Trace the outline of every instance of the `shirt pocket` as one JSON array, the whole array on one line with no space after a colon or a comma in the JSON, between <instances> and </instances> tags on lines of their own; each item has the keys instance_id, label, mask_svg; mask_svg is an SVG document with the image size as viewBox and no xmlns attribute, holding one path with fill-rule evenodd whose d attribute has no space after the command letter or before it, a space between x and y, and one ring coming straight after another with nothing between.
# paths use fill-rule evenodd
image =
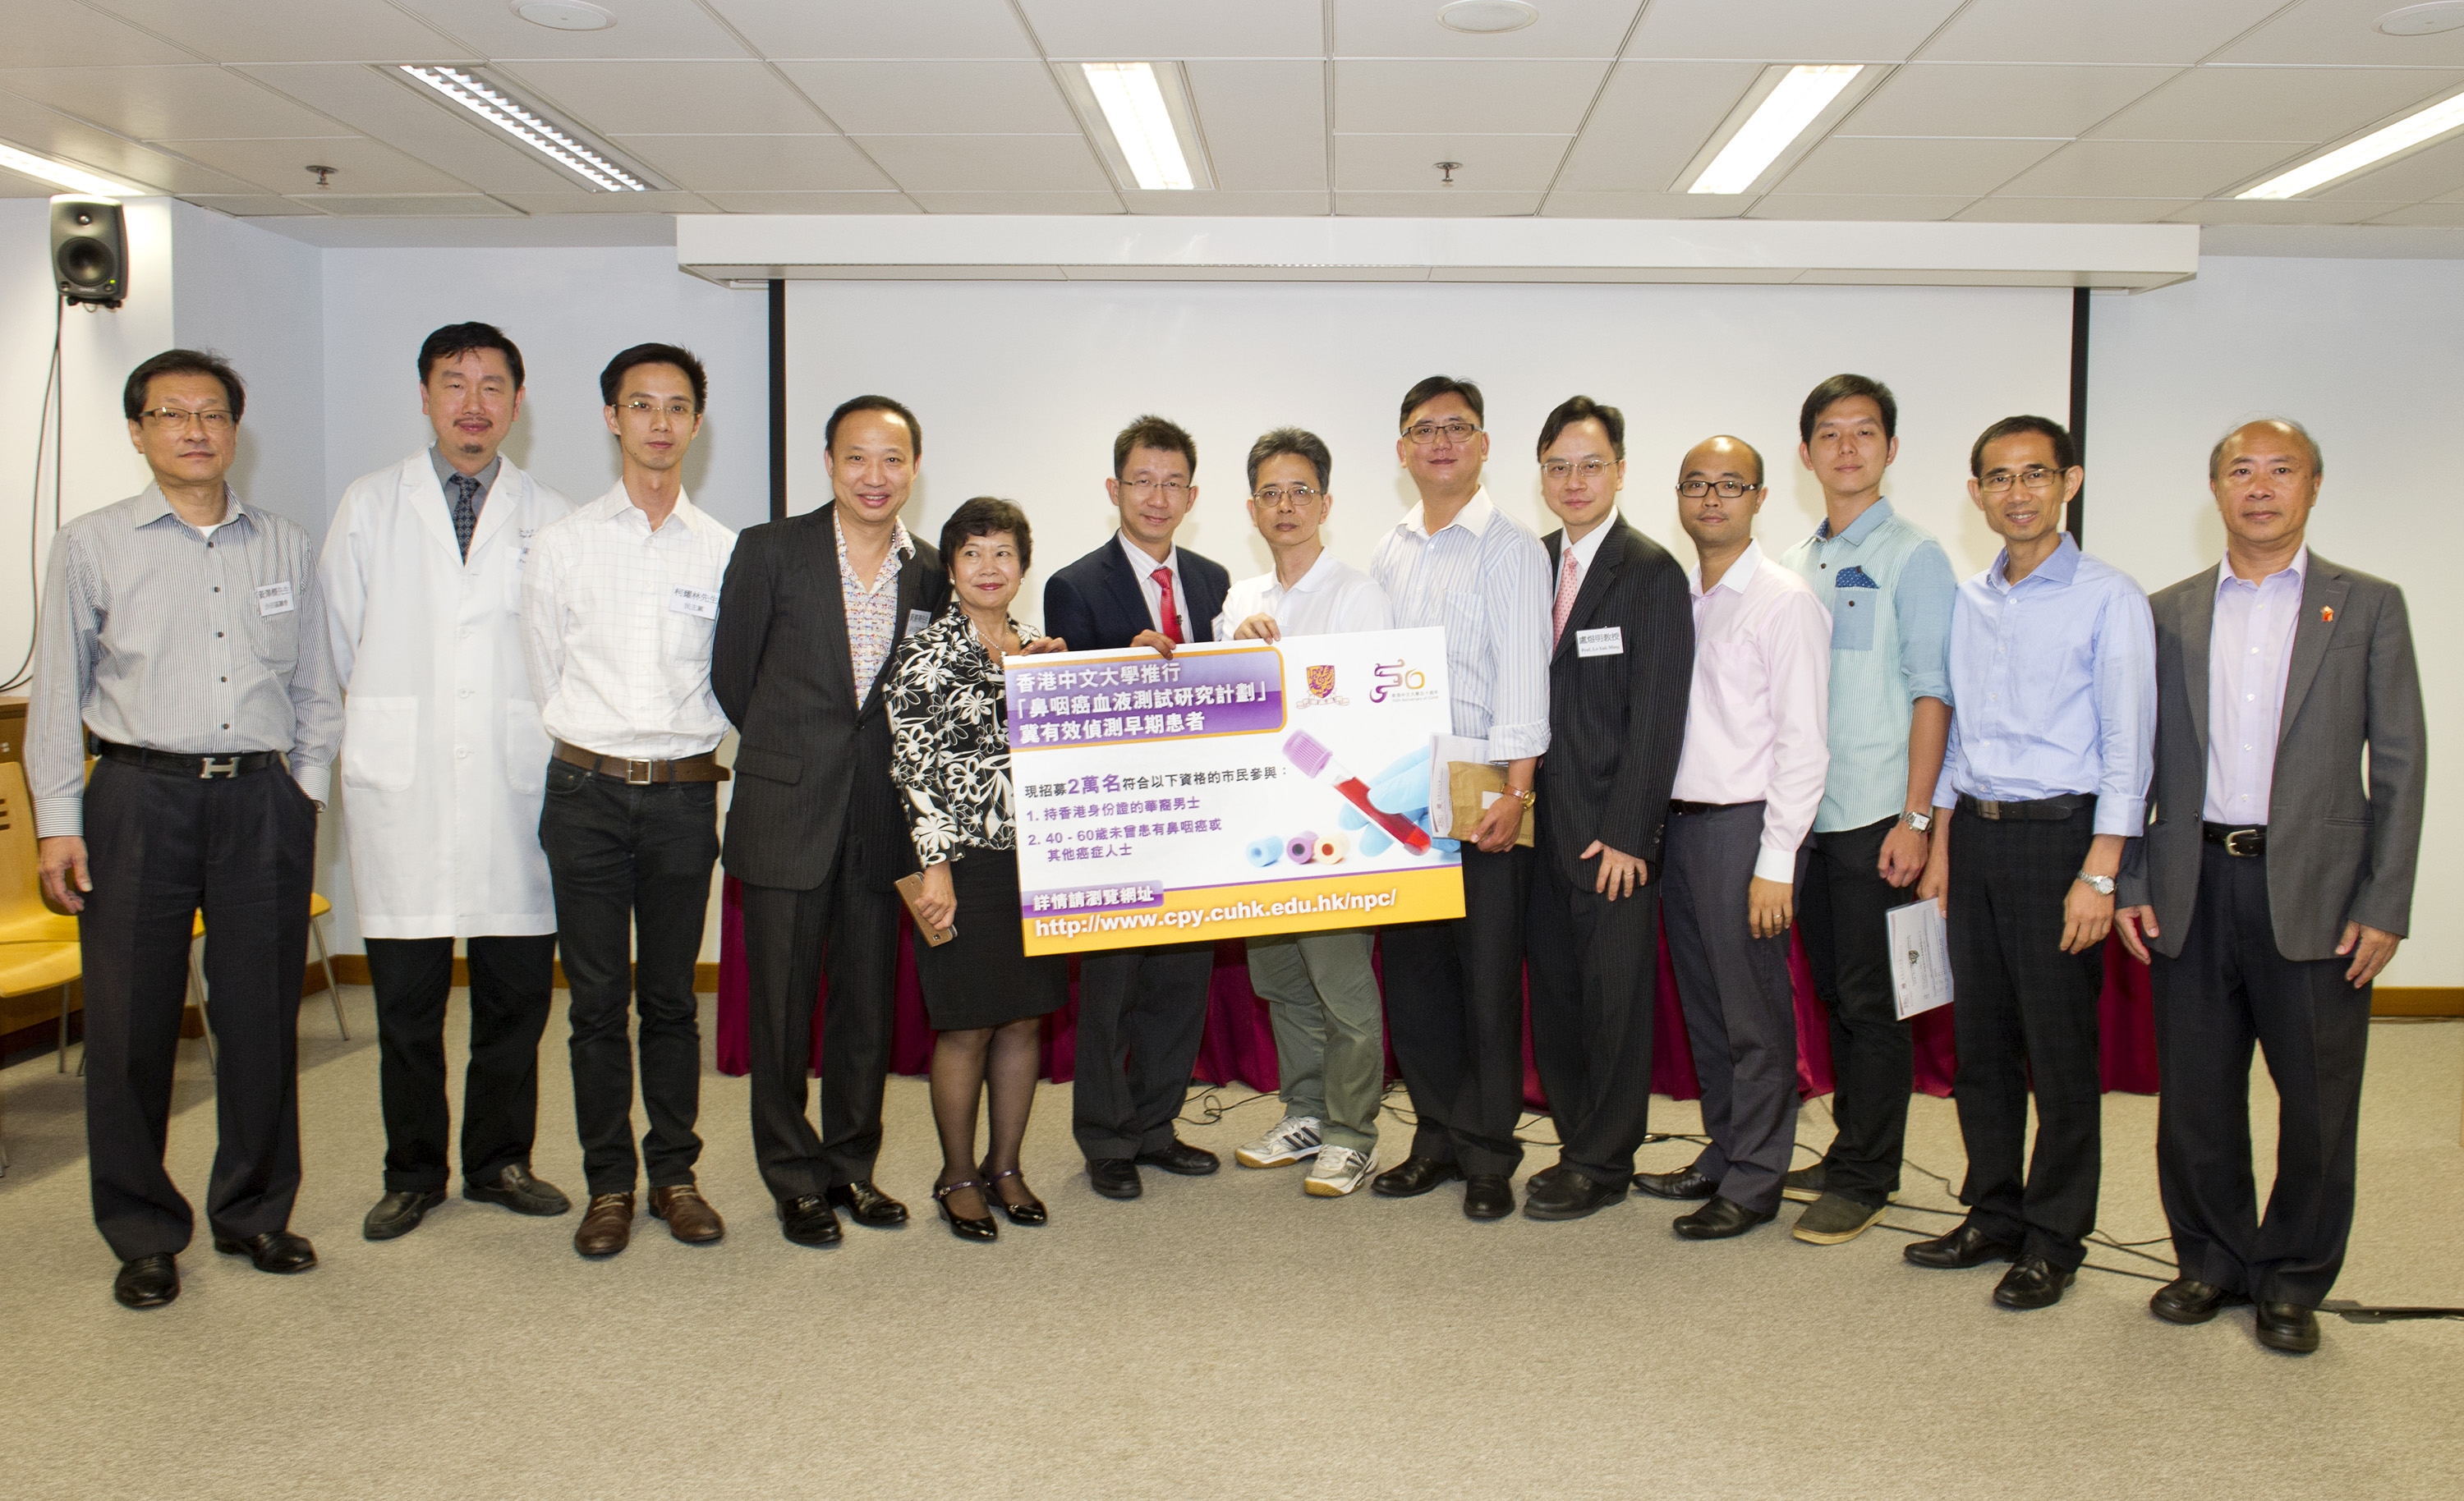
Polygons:
<instances>
[{"instance_id":1,"label":"shirt pocket","mask_svg":"<svg viewBox=\"0 0 2464 1501\"><path fill-rule=\"evenodd\" d=\"M345 786L376 792L399 792L410 788L416 773L419 700L415 697L371 697L353 693L345 698L343 737L340 758Z\"/></svg>"},{"instance_id":2,"label":"shirt pocket","mask_svg":"<svg viewBox=\"0 0 2464 1501\"><path fill-rule=\"evenodd\" d=\"M254 654L267 670L287 685L289 677L297 667L299 652L300 585L294 583L291 596L292 607L271 615L258 614L258 606L252 600L241 603L242 617Z\"/></svg>"},{"instance_id":3,"label":"shirt pocket","mask_svg":"<svg viewBox=\"0 0 2464 1501\"><path fill-rule=\"evenodd\" d=\"M1873 648L1876 621L1881 599L1881 590L1869 585L1835 587L1832 619L1832 647L1834 651L1867 651Z\"/></svg>"}]
</instances>

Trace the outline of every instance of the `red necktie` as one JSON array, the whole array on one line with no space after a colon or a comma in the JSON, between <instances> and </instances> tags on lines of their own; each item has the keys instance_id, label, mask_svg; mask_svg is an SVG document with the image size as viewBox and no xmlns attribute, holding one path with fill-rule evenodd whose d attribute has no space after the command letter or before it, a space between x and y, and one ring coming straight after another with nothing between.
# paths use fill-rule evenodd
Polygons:
<instances>
[{"instance_id":1,"label":"red necktie","mask_svg":"<svg viewBox=\"0 0 2464 1501\"><path fill-rule=\"evenodd\" d=\"M1563 569L1552 613L1552 649L1560 642L1577 594L1577 560L1571 544L1562 544Z\"/></svg>"},{"instance_id":2,"label":"red necktie","mask_svg":"<svg viewBox=\"0 0 2464 1501\"><path fill-rule=\"evenodd\" d=\"M1158 614L1161 623L1161 634L1176 644L1182 643L1185 640L1175 604L1173 587L1173 576L1169 567L1159 567L1150 576L1159 587Z\"/></svg>"}]
</instances>

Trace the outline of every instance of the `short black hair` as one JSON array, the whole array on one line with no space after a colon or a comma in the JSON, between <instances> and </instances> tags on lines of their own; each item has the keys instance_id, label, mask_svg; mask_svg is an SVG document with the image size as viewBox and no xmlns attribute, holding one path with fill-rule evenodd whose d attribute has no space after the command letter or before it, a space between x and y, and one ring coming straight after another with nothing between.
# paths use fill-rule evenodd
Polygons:
<instances>
[{"instance_id":1,"label":"short black hair","mask_svg":"<svg viewBox=\"0 0 2464 1501\"><path fill-rule=\"evenodd\" d=\"M2275 424L2286 428L2305 446L2311 459L2314 475L2323 475L2323 454L2318 442L2302 424L2287 418L2277 417L2260 417L2238 423L2219 439L2211 450L2209 461L2209 473L2211 485L2218 475L2222 459L2228 446L2238 433L2253 425Z\"/></svg>"},{"instance_id":2,"label":"short black hair","mask_svg":"<svg viewBox=\"0 0 2464 1501\"><path fill-rule=\"evenodd\" d=\"M1194 440L1185 429L1162 417L1148 414L1139 416L1116 435L1112 452L1115 480L1123 476L1130 452L1138 447L1183 454L1194 481L1198 462Z\"/></svg>"},{"instance_id":3,"label":"short black hair","mask_svg":"<svg viewBox=\"0 0 2464 1501\"><path fill-rule=\"evenodd\" d=\"M2035 415L2016 415L2000 420L1986 428L1972 446L1969 463L1971 478L1982 478L1982 454L1989 445L2009 437L2031 433L2042 435L2050 441L2056 459L2056 468L2065 470L2078 465L2076 446L2071 434L2063 425L2048 418Z\"/></svg>"},{"instance_id":4,"label":"short black hair","mask_svg":"<svg viewBox=\"0 0 2464 1501\"><path fill-rule=\"evenodd\" d=\"M1545 421L1536 446L1536 456L1545 456L1548 449L1570 425L1588 420L1600 422L1609 438L1617 460L1625 459L1625 421L1619 409L1597 402L1588 396L1577 395L1562 402L1551 412Z\"/></svg>"},{"instance_id":5,"label":"short black hair","mask_svg":"<svg viewBox=\"0 0 2464 1501\"><path fill-rule=\"evenodd\" d=\"M448 325L433 332L424 340L419 353L420 381L424 386L438 364L474 351L493 350L502 353L517 390L525 385L525 366L519 350L502 331L490 323L473 321Z\"/></svg>"},{"instance_id":6,"label":"short black hair","mask_svg":"<svg viewBox=\"0 0 2464 1501\"><path fill-rule=\"evenodd\" d=\"M127 421L138 421L144 406L149 382L158 376L198 375L214 378L222 384L232 420L237 423L244 412L245 385L232 366L218 354L174 347L145 359L131 372L123 388L123 410Z\"/></svg>"},{"instance_id":7,"label":"short black hair","mask_svg":"<svg viewBox=\"0 0 2464 1501\"><path fill-rule=\"evenodd\" d=\"M1809 445L1819 418L1824 411L1842 401L1861 397L1873 400L1878 404L1886 442L1896 439L1897 402L1889 388L1881 382L1860 375L1843 373L1830 378L1816 385L1807 398L1800 411L1800 440Z\"/></svg>"},{"instance_id":8,"label":"short black hair","mask_svg":"<svg viewBox=\"0 0 2464 1501\"><path fill-rule=\"evenodd\" d=\"M842 402L830 415L825 424L825 453L833 450L836 430L844 419L867 411L882 412L896 416L906 424L911 435L911 457L920 461L922 447L920 423L907 406L893 399L879 395L861 395Z\"/></svg>"},{"instance_id":9,"label":"short black hair","mask_svg":"<svg viewBox=\"0 0 2464 1501\"><path fill-rule=\"evenodd\" d=\"M1246 457L1246 481L1251 492L1255 492L1259 468L1269 459L1284 455L1299 456L1310 463L1316 474L1318 489L1323 492L1331 482L1331 453L1324 441L1315 434L1294 426L1285 426L1269 431L1257 440Z\"/></svg>"},{"instance_id":10,"label":"short black hair","mask_svg":"<svg viewBox=\"0 0 2464 1501\"><path fill-rule=\"evenodd\" d=\"M1399 410L1398 428L1409 424L1414 411L1437 398L1450 394L1460 397L1472 410L1476 419L1485 424L1485 400L1479 386L1471 381L1442 375L1434 375L1421 380L1405 394Z\"/></svg>"},{"instance_id":11,"label":"short black hair","mask_svg":"<svg viewBox=\"0 0 2464 1501\"><path fill-rule=\"evenodd\" d=\"M668 364L682 370L688 377L692 388L695 413L701 412L706 402L707 377L702 362L690 351L671 344L651 342L632 346L616 355L602 371L600 382L604 404L611 407L617 404L622 380L631 369L649 364Z\"/></svg>"},{"instance_id":12,"label":"short black hair","mask_svg":"<svg viewBox=\"0 0 2464 1501\"><path fill-rule=\"evenodd\" d=\"M1022 508L1009 500L989 496L978 496L965 501L946 519L940 533L938 545L945 572L953 568L956 555L967 538L1004 533L1011 534L1017 547L1023 572L1031 565L1031 534L1028 519Z\"/></svg>"}]
</instances>

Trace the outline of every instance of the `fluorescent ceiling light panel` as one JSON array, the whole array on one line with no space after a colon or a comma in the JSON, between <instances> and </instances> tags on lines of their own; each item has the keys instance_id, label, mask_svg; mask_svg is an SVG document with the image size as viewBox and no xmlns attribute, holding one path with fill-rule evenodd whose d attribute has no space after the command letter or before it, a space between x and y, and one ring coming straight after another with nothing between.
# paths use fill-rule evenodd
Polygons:
<instances>
[{"instance_id":1,"label":"fluorescent ceiling light panel","mask_svg":"<svg viewBox=\"0 0 2464 1501\"><path fill-rule=\"evenodd\" d=\"M104 197L143 196L144 191L0 141L0 167L77 192Z\"/></svg>"},{"instance_id":2,"label":"fluorescent ceiling light panel","mask_svg":"<svg viewBox=\"0 0 2464 1501\"><path fill-rule=\"evenodd\" d=\"M1823 115L1864 70L1862 65L1800 65L1792 68L1685 191L1695 194L1741 194L1749 191L1765 171Z\"/></svg>"},{"instance_id":3,"label":"fluorescent ceiling light panel","mask_svg":"<svg viewBox=\"0 0 2464 1501\"><path fill-rule=\"evenodd\" d=\"M1092 62L1081 64L1089 87L1138 187L1149 190L1194 190L1198 185L1153 66L1146 62Z\"/></svg>"},{"instance_id":4,"label":"fluorescent ceiling light panel","mask_svg":"<svg viewBox=\"0 0 2464 1501\"><path fill-rule=\"evenodd\" d=\"M651 185L481 79L453 67L399 65L403 74L579 177L600 191L648 191Z\"/></svg>"},{"instance_id":5,"label":"fluorescent ceiling light panel","mask_svg":"<svg viewBox=\"0 0 2464 1501\"><path fill-rule=\"evenodd\" d=\"M2291 199L2381 163L2389 158L2464 126L2464 95L2457 95L2440 101L2235 195L2240 200L2275 201Z\"/></svg>"}]
</instances>

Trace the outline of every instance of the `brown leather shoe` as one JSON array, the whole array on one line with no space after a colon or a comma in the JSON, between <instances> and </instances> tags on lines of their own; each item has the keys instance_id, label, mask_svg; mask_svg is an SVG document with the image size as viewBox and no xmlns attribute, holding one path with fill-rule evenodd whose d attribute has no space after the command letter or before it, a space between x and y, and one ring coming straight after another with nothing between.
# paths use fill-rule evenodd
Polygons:
<instances>
[{"instance_id":1,"label":"brown leather shoe","mask_svg":"<svg viewBox=\"0 0 2464 1501\"><path fill-rule=\"evenodd\" d=\"M649 1206L651 1216L667 1221L675 1239L690 1244L709 1244L720 1240L724 1234L724 1225L719 1215L701 1196L695 1185L688 1185L651 1188Z\"/></svg>"},{"instance_id":2,"label":"brown leather shoe","mask_svg":"<svg viewBox=\"0 0 2464 1501\"><path fill-rule=\"evenodd\" d=\"M584 1216L574 1236L575 1249L581 1255L594 1258L609 1256L625 1251L629 1242L630 1230L635 1212L635 1194L627 1192L617 1194L597 1194L589 1199Z\"/></svg>"}]
</instances>

